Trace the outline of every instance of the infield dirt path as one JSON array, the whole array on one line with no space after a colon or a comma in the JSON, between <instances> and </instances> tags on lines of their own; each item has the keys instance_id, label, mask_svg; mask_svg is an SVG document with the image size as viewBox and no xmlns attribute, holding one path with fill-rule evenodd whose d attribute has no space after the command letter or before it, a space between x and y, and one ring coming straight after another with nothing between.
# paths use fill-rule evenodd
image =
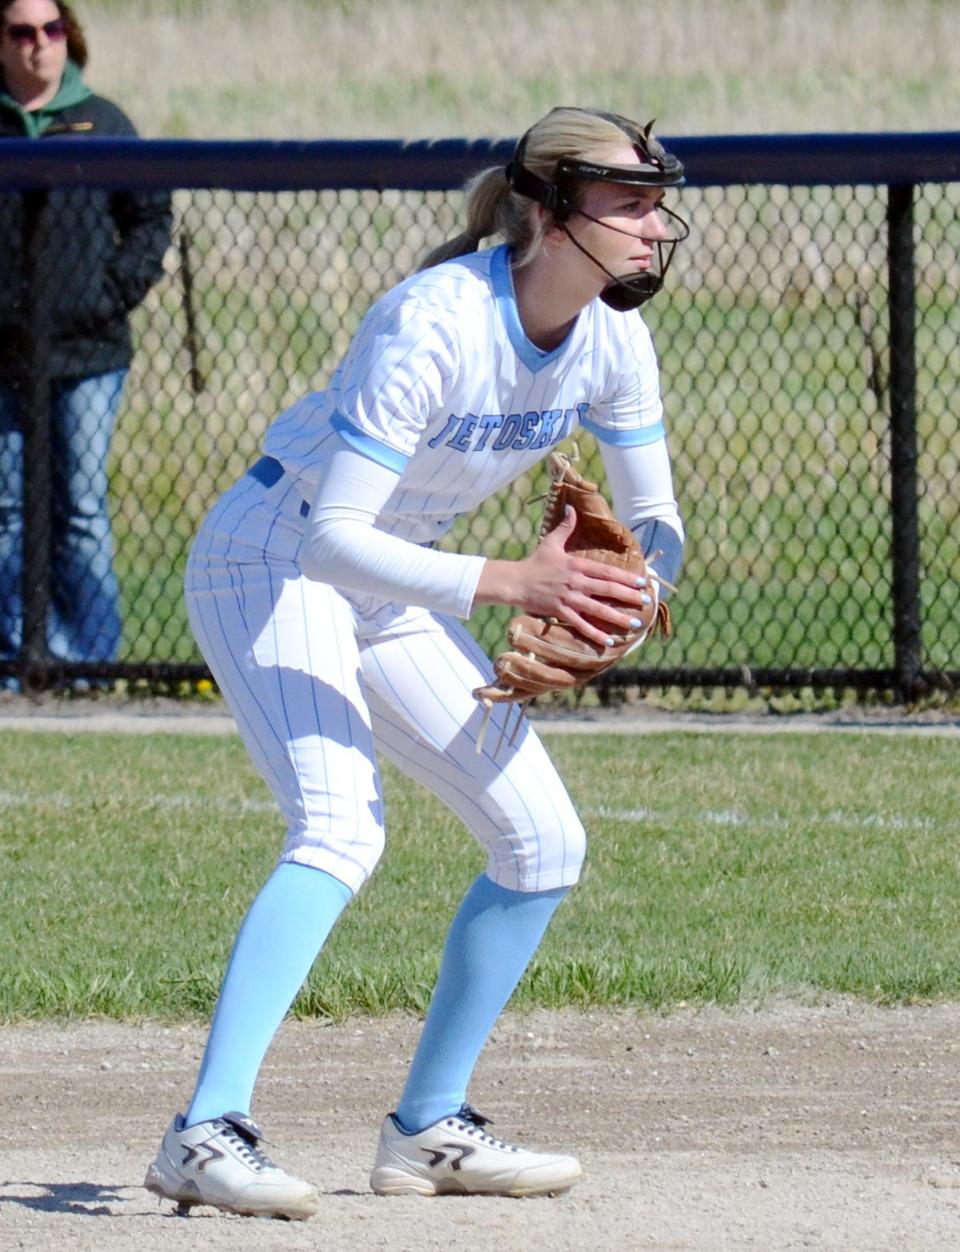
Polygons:
<instances>
[{"instance_id":1,"label":"infield dirt path","mask_svg":"<svg viewBox=\"0 0 960 1252\"><path fill-rule=\"evenodd\" d=\"M205 1032L197 1027L101 1023L9 1027L0 1031L0 1248L85 1252L151 1252L155 1249L293 1249L498 1252L591 1249L729 1249L953 1252L960 1247L960 1102L957 1095L960 1007L885 1010L839 1002L825 1007L785 1005L756 1012L682 1011L669 1015L564 1012L504 1017L481 1062L471 1094L505 1138L580 1154L587 1178L567 1196L541 1200L376 1198L366 1186L380 1118L392 1103L419 1026L410 1016L356 1020L342 1026L288 1021L267 1058L256 1102L278 1160L315 1181L323 1193L323 1212L306 1224L254 1221L200 1209L183 1219L140 1188L144 1169L169 1118L189 1092Z\"/></svg>"}]
</instances>

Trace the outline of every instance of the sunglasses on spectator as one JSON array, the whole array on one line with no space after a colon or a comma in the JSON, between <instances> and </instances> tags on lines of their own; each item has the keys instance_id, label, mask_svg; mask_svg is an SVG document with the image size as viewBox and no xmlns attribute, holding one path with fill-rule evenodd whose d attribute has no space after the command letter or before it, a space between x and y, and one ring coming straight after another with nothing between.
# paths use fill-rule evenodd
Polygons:
<instances>
[{"instance_id":1,"label":"sunglasses on spectator","mask_svg":"<svg viewBox=\"0 0 960 1252\"><path fill-rule=\"evenodd\" d=\"M40 28L29 24L14 23L6 27L6 32L10 40L15 46L22 47L38 44L41 30L49 42L59 42L66 39L68 32L68 23L65 18L61 17L44 23Z\"/></svg>"}]
</instances>

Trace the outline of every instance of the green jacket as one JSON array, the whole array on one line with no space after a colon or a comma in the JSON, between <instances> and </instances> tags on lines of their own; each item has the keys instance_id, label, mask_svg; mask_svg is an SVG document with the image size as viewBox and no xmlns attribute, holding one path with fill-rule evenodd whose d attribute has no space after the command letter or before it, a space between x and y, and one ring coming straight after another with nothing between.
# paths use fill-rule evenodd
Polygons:
<instances>
[{"instance_id":1,"label":"green jacket","mask_svg":"<svg viewBox=\"0 0 960 1252\"><path fill-rule=\"evenodd\" d=\"M29 112L23 109L6 90L2 75L0 75L0 109L19 119L25 138L38 138L59 120L59 115L63 110L82 103L94 94L84 82L79 66L68 60L57 94L38 110Z\"/></svg>"},{"instance_id":2,"label":"green jacket","mask_svg":"<svg viewBox=\"0 0 960 1252\"><path fill-rule=\"evenodd\" d=\"M22 381L24 371L42 368L53 378L78 378L111 371L129 364L132 346L127 316L162 274L162 261L169 242L172 221L169 194L78 187L48 192L37 224L42 242L40 271L30 272L24 246L28 225L23 193L0 193L0 382ZM112 102L89 91L78 66L69 60L58 93L47 105L34 112L25 112L8 93L0 76L0 140L38 141L69 136L81 143L85 136L135 138L137 133L130 119ZM29 291L37 290L50 334L50 355L44 363L32 360L37 347L28 326Z\"/></svg>"}]
</instances>

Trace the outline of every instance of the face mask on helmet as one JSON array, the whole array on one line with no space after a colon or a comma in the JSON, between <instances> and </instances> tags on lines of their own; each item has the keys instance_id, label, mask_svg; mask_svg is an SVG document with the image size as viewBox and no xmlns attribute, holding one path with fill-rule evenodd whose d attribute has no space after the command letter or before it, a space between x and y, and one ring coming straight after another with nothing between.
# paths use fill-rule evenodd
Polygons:
<instances>
[{"instance_id":1,"label":"face mask on helmet","mask_svg":"<svg viewBox=\"0 0 960 1252\"><path fill-rule=\"evenodd\" d=\"M676 231L669 239L650 241L655 247L655 262L647 272L621 277L613 274L579 243L566 226L567 220L576 213L609 229L619 229L585 213L575 205L577 185L583 181L599 181L646 188L682 186L684 182L683 165L652 134L652 122L642 129L624 117L600 111L584 110L614 123L627 137L638 157L638 165L621 166L566 157L558 162L552 180L548 182L525 167L524 160L528 132L519 141L513 158L504 172L512 189L540 204L549 211L577 248L600 268L611 280L601 293L601 299L615 310L624 311L638 307L660 290L677 244L689 235L688 223L661 204L658 211L668 216Z\"/></svg>"}]
</instances>

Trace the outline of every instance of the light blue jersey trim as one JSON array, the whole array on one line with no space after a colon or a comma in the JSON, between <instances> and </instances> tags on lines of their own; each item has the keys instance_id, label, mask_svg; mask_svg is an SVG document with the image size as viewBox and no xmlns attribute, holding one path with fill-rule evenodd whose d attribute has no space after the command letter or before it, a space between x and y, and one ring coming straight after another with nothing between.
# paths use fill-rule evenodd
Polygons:
<instances>
[{"instance_id":1,"label":"light blue jersey trim","mask_svg":"<svg viewBox=\"0 0 960 1252\"><path fill-rule=\"evenodd\" d=\"M555 349L549 352L540 351L527 337L520 321L509 263L509 249L507 245L502 245L494 251L491 263L491 278L498 309L512 346L522 362L532 373L536 373L555 360L564 350L569 336Z\"/></svg>"},{"instance_id":2,"label":"light blue jersey trim","mask_svg":"<svg viewBox=\"0 0 960 1252\"><path fill-rule=\"evenodd\" d=\"M644 554L649 559L653 553L659 553L653 564L654 570L669 582L676 583L682 563L684 545L682 539L671 526L658 519L650 519L632 528ZM661 587L660 598L666 600L670 593L668 588Z\"/></svg>"},{"instance_id":3,"label":"light blue jersey trim","mask_svg":"<svg viewBox=\"0 0 960 1252\"><path fill-rule=\"evenodd\" d=\"M330 420L331 426L350 448L378 464L395 472L402 474L410 458L376 439L361 432L354 426L339 412L334 412Z\"/></svg>"},{"instance_id":4,"label":"light blue jersey trim","mask_svg":"<svg viewBox=\"0 0 960 1252\"><path fill-rule=\"evenodd\" d=\"M657 442L665 437L665 427L662 421L650 426L625 430L612 430L585 419L581 419L581 425L601 442L621 447L629 447L644 446Z\"/></svg>"}]
</instances>

